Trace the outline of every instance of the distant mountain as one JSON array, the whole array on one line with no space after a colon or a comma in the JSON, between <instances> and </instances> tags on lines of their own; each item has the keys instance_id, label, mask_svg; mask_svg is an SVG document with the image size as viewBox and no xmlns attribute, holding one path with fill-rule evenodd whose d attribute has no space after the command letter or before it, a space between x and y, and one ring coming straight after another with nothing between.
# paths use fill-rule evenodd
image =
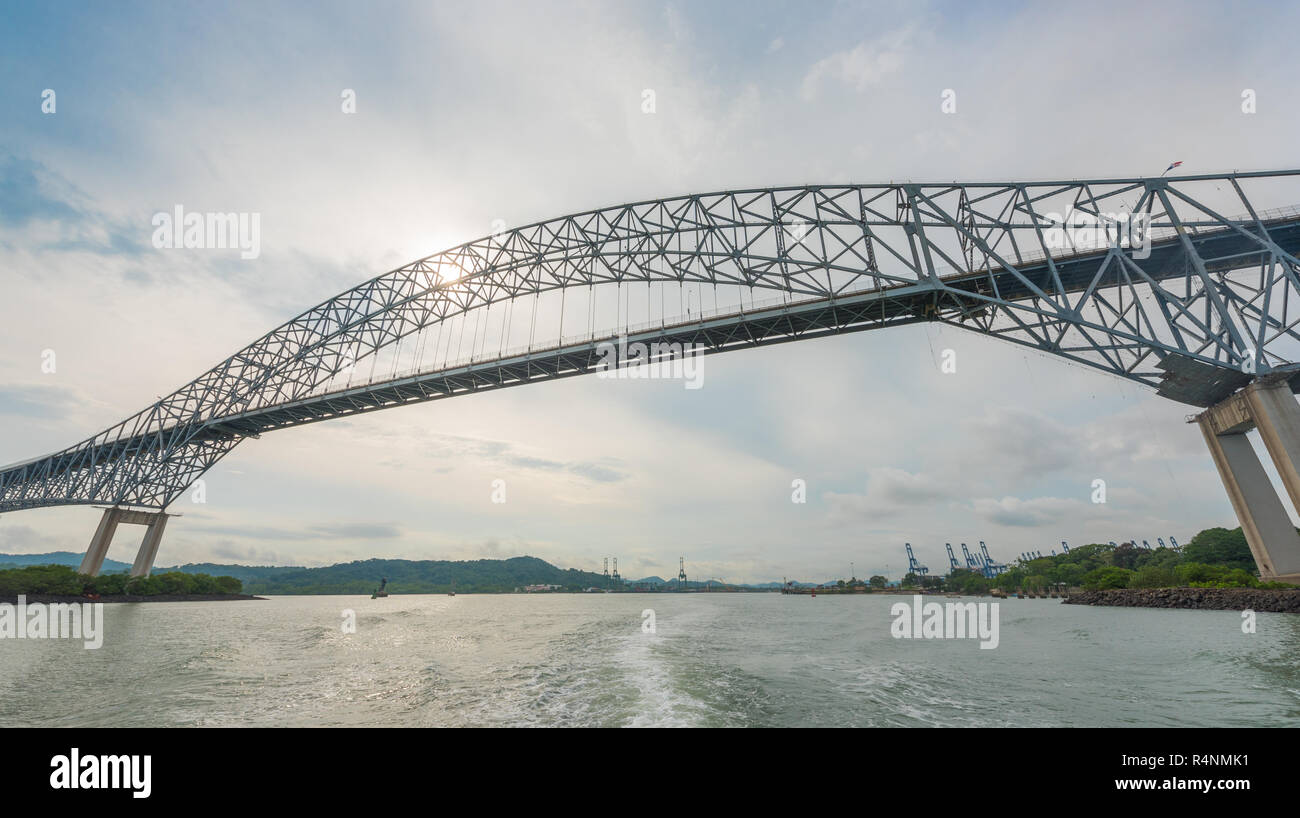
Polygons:
<instances>
[{"instance_id":1,"label":"distant mountain","mask_svg":"<svg viewBox=\"0 0 1300 818\"><path fill-rule=\"evenodd\" d=\"M296 566L257 566L209 563L189 564L173 567L156 566L153 572L178 571L184 573L234 577L242 581L244 593L273 595L320 594L364 594L374 590L387 577L389 593L444 593L453 589L469 593L507 592L528 585L557 585L569 590L609 587L609 581L601 574L557 567L538 558L525 556L502 560L448 561L434 560L395 560L373 559L315 568ZM0 554L0 567L55 564L78 567L83 555L72 552L61 551L38 554ZM640 586L670 590L677 588L678 580L652 576L624 582L626 587ZM107 573L130 570L130 563L107 559L102 570ZM773 581L759 584L733 584L734 588L779 589L782 583ZM690 580L686 589L708 589L710 582ZM794 582L796 586L806 587L815 583Z\"/></svg>"},{"instance_id":2,"label":"distant mountain","mask_svg":"<svg viewBox=\"0 0 1300 818\"><path fill-rule=\"evenodd\" d=\"M154 572L169 571L198 574L207 574L211 576L232 576L246 583L250 581L271 580L311 569L299 566L248 566L240 564L227 564L202 563L198 564L187 564L169 568L156 567Z\"/></svg>"},{"instance_id":3,"label":"distant mountain","mask_svg":"<svg viewBox=\"0 0 1300 818\"><path fill-rule=\"evenodd\" d=\"M503 560L450 561L367 560L316 568L296 566L257 566L204 563L172 567L156 566L153 573L169 571L216 576L231 576L241 580L246 594L352 594L369 593L386 577L390 593L442 593L453 589L466 592L489 592L510 591L526 585L551 585L584 590L589 587L607 585L602 575L572 569L564 570L535 557L519 557ZM42 554L0 555L0 567L56 564L77 567L83 556L72 552L52 552ZM131 564L107 559L102 570L107 573L130 570Z\"/></svg>"},{"instance_id":4,"label":"distant mountain","mask_svg":"<svg viewBox=\"0 0 1300 818\"><path fill-rule=\"evenodd\" d=\"M65 565L63 566L79 567L84 555L79 553L62 551L34 554L0 554L0 566ZM110 559L105 559L102 570L104 572L128 571L132 566L128 563Z\"/></svg>"},{"instance_id":5,"label":"distant mountain","mask_svg":"<svg viewBox=\"0 0 1300 818\"><path fill-rule=\"evenodd\" d=\"M231 575L242 580L245 594L359 594L372 592L386 577L389 593L443 593L453 590L472 593L506 592L528 585L558 585L565 589L584 590L589 587L603 587L605 578L595 573L559 568L538 558L525 556L501 560L447 561L427 561L372 559L316 568L201 565L183 565L180 571Z\"/></svg>"}]
</instances>

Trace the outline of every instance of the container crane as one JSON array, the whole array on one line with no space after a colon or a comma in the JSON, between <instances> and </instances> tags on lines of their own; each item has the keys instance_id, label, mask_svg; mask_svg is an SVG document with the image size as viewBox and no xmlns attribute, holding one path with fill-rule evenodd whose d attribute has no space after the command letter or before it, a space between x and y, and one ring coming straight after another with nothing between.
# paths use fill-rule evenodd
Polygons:
<instances>
[{"instance_id":1,"label":"container crane","mask_svg":"<svg viewBox=\"0 0 1300 818\"><path fill-rule=\"evenodd\" d=\"M908 556L909 572L923 576L928 574L928 567L920 564L915 557L910 543L905 543L905 548Z\"/></svg>"},{"instance_id":2,"label":"container crane","mask_svg":"<svg viewBox=\"0 0 1300 818\"><path fill-rule=\"evenodd\" d=\"M985 577L990 578L1005 571L1007 567L1005 564L998 563L992 559L987 547L984 541L980 541L979 545L984 558L986 570Z\"/></svg>"}]
</instances>

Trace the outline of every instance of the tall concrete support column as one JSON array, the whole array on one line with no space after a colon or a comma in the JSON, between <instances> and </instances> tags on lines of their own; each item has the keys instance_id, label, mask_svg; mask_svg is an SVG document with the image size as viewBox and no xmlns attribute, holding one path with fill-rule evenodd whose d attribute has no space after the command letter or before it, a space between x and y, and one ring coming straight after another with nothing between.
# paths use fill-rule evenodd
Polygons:
<instances>
[{"instance_id":1,"label":"tall concrete support column","mask_svg":"<svg viewBox=\"0 0 1300 818\"><path fill-rule=\"evenodd\" d=\"M1201 428L1262 577L1268 580L1300 581L1300 539L1260 460L1245 433L1216 435L1202 423Z\"/></svg>"},{"instance_id":2,"label":"tall concrete support column","mask_svg":"<svg viewBox=\"0 0 1300 818\"><path fill-rule=\"evenodd\" d=\"M155 515L149 515L153 518L149 523L131 571L131 577L148 577L151 571L167 521L168 515L164 512L160 512Z\"/></svg>"},{"instance_id":3,"label":"tall concrete support column","mask_svg":"<svg viewBox=\"0 0 1300 818\"><path fill-rule=\"evenodd\" d=\"M1300 512L1300 407L1287 381L1283 380L1255 381L1244 390L1244 396L1255 424L1295 508Z\"/></svg>"},{"instance_id":4,"label":"tall concrete support column","mask_svg":"<svg viewBox=\"0 0 1300 818\"><path fill-rule=\"evenodd\" d=\"M118 524L129 524L147 526L147 530L142 542L131 571L132 577L144 577L150 574L169 515L165 511L153 512L112 507L106 509L79 569L79 573L95 577L99 574Z\"/></svg>"},{"instance_id":5,"label":"tall concrete support column","mask_svg":"<svg viewBox=\"0 0 1300 818\"><path fill-rule=\"evenodd\" d=\"M1208 409L1196 418L1226 489L1263 579L1300 583L1300 537L1247 436L1250 429L1258 427L1266 447L1296 508L1300 512L1300 408L1285 378L1267 376L1249 384L1246 388Z\"/></svg>"},{"instance_id":6,"label":"tall concrete support column","mask_svg":"<svg viewBox=\"0 0 1300 818\"><path fill-rule=\"evenodd\" d=\"M122 515L123 510L118 508L107 508L104 513L78 570L79 575L97 576L100 572L108 550Z\"/></svg>"}]
</instances>

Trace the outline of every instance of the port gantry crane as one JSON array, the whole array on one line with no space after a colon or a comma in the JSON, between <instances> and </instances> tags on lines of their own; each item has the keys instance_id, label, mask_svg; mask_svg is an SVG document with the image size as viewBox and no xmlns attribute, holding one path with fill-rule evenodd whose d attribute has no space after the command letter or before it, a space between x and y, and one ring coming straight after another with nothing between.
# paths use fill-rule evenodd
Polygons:
<instances>
[{"instance_id":1,"label":"port gantry crane","mask_svg":"<svg viewBox=\"0 0 1300 818\"><path fill-rule=\"evenodd\" d=\"M990 579L1006 570L1007 566L993 560L984 541L979 541L980 550L983 558L984 572L985 577Z\"/></svg>"},{"instance_id":2,"label":"port gantry crane","mask_svg":"<svg viewBox=\"0 0 1300 818\"><path fill-rule=\"evenodd\" d=\"M959 569L960 566L954 554L951 543L945 543L946 548L950 565L950 571Z\"/></svg>"},{"instance_id":3,"label":"port gantry crane","mask_svg":"<svg viewBox=\"0 0 1300 818\"><path fill-rule=\"evenodd\" d=\"M915 557L912 547L909 543L905 543L905 547L908 558L909 572L915 574L923 576L928 574L928 567L920 564Z\"/></svg>"}]
</instances>

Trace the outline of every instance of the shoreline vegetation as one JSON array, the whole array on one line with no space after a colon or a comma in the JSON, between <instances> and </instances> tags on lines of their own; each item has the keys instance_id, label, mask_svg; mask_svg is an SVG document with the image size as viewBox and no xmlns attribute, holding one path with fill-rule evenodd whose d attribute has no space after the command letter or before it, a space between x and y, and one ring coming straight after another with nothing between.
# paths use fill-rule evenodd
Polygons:
<instances>
[{"instance_id":1,"label":"shoreline vegetation","mask_svg":"<svg viewBox=\"0 0 1300 818\"><path fill-rule=\"evenodd\" d=\"M1073 548L1066 552L1017 562L992 578L973 570L953 569L945 578L909 573L902 579L901 587L966 595L985 595L997 592L1032 596L1069 595L1072 600L1083 593L1120 590L1187 589L1231 589L1288 590L1298 586L1277 582L1264 582L1257 576L1254 560L1241 529L1210 528L1200 532L1181 548L1142 548L1131 542L1116 545L1095 543ZM1146 598L1140 594L1113 598Z\"/></svg>"},{"instance_id":2,"label":"shoreline vegetation","mask_svg":"<svg viewBox=\"0 0 1300 818\"><path fill-rule=\"evenodd\" d=\"M68 565L31 565L0 570L0 601L16 604L18 596L25 596L29 602L83 602L88 601L111 602L221 600L258 598L244 593L241 581L234 577L172 571L141 577L132 577L122 572L108 573L93 577L79 574Z\"/></svg>"},{"instance_id":3,"label":"shoreline vegetation","mask_svg":"<svg viewBox=\"0 0 1300 818\"><path fill-rule=\"evenodd\" d=\"M896 583L881 575L819 583L795 581L740 585L715 580L680 582L657 577L616 581L602 574L558 567L534 557L466 561L373 559L320 567L189 564L141 578L129 577L123 563L94 578L75 573L81 556L67 551L40 555L0 555L0 569L0 602L15 601L20 594L32 601L204 601L258 599L273 595L370 595L380 577L387 579L389 594L504 593L678 592L822 594L908 594L1048 598L1069 597L1072 604L1121 605L1165 607L1242 607L1241 599L1263 599L1257 610L1300 611L1298 586L1261 582L1241 529L1212 528L1200 532L1182 548L1139 548L1135 543L1083 545L1059 554L1019 560L991 578L976 570L953 569L945 576L909 573ZM1194 590L1234 590L1259 590L1263 595L1189 593ZM1145 593L1157 590L1188 593Z\"/></svg>"}]
</instances>

